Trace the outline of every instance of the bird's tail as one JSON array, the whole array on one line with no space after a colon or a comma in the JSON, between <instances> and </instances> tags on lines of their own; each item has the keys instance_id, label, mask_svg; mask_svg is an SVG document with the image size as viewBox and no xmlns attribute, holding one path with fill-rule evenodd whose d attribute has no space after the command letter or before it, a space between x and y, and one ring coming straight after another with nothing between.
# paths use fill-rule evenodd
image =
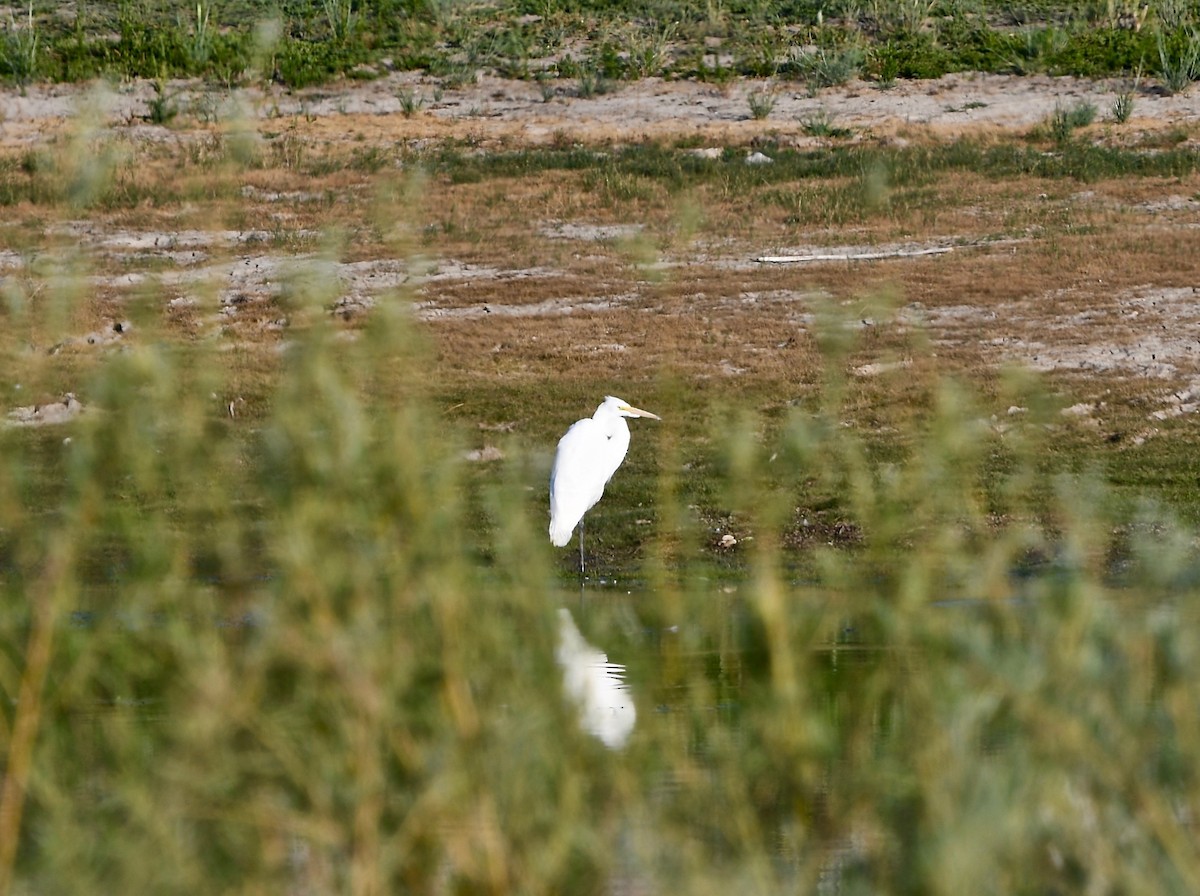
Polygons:
<instances>
[{"instance_id":1,"label":"bird's tail","mask_svg":"<svg viewBox=\"0 0 1200 896\"><path fill-rule=\"evenodd\" d=\"M573 525L568 526L561 521L552 519L549 528L549 535L552 543L558 547L564 547L570 542L574 529Z\"/></svg>"}]
</instances>

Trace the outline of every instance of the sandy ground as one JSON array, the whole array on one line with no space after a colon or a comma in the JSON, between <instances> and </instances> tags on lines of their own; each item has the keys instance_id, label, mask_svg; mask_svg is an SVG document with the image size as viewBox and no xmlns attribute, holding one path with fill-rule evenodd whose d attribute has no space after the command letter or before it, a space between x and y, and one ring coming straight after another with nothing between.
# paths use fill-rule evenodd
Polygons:
<instances>
[{"instance_id":1,"label":"sandy ground","mask_svg":"<svg viewBox=\"0 0 1200 896\"><path fill-rule=\"evenodd\" d=\"M570 81L556 84L548 101L537 83L481 77L475 85L443 90L436 80L407 72L368 82L349 82L335 87L293 91L279 87L223 91L193 82L170 82L164 93L181 112L205 118L239 117L257 122L302 115L326 139L412 139L470 135L506 142L545 143L569 137L588 142L697 135L716 141L749 140L761 135L805 141L803 121L822 114L864 136L887 137L926 130L945 136L990 130L1022 131L1046 119L1056 107L1085 102L1096 106L1098 122L1107 116L1118 93L1131 85L1121 80L1095 82L1069 78L958 74L931 81L899 81L887 91L860 81L811 96L796 82L740 81L727 85L654 79L618 84L613 92L583 99ZM152 85L142 81L115 87L50 85L0 93L0 144L36 143L77 115L99 113L105 122L146 140L165 139L173 130L148 124L149 104L155 95ZM1193 125L1200 117L1200 90L1171 97L1145 84L1136 95L1134 118L1121 128L1126 131ZM767 90L776 102L768 119L756 122L750 115L748 96ZM412 97L423 104L416 115L404 117L402 99Z\"/></svg>"}]
</instances>

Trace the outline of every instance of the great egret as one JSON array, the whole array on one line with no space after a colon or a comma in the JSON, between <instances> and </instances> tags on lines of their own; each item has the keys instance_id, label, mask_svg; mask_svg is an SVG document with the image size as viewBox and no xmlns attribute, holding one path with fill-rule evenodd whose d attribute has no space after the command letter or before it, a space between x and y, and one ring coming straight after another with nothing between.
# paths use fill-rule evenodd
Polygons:
<instances>
[{"instance_id":1,"label":"great egret","mask_svg":"<svg viewBox=\"0 0 1200 896\"><path fill-rule=\"evenodd\" d=\"M601 499L605 487L626 456L630 440L630 433L624 417L639 417L661 419L656 415L632 406L618 397L608 396L599 406L592 417L582 419L573 424L559 441L550 480L550 539L555 546L561 547L567 545L576 526L580 528L580 572L584 567L582 517Z\"/></svg>"},{"instance_id":2,"label":"great egret","mask_svg":"<svg viewBox=\"0 0 1200 896\"><path fill-rule=\"evenodd\" d=\"M633 730L636 720L636 708L624 679L625 666L608 662L607 655L583 639L568 609L559 608L559 637L555 656L563 671L565 692L578 709L581 728L595 736L611 749L618 749L624 746Z\"/></svg>"}]
</instances>

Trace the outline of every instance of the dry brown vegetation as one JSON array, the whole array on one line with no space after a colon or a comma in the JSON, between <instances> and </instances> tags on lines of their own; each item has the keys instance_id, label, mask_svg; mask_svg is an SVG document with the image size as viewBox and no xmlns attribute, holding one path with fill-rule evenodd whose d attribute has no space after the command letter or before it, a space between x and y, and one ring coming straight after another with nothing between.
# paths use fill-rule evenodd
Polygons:
<instances>
[{"instance_id":1,"label":"dry brown vegetation","mask_svg":"<svg viewBox=\"0 0 1200 896\"><path fill-rule=\"evenodd\" d=\"M1137 445L1186 419L1200 398L1200 349L1193 289L1200 281L1195 241L1200 176L1034 177L950 168L928 176L902 171L898 181L874 170L790 179L748 177L740 159L756 147L780 151L744 124L655 126L656 144L674 160L692 158L692 147L720 146L728 156L707 175L684 181L606 164L456 175L450 160L542 151L549 106L533 128L514 113L498 119L339 113L251 117L220 125L180 118L170 130L137 124L89 131L75 122L50 123L35 145L18 135L3 148L6 177L27 195L10 206L3 231L9 287L35 298L59 263L76 277L68 320L46 318L21 335L32 350L30 388L46 400L70 389L89 355L160 332L185 340L218 338L231 360L228 400L251 418L264 400L307 279L333 275L338 297L321 305L353 335L377 300L409 297L431 347L428 376L450 417L486 427L518 419L532 398L552 407L493 440L548 446L560 424L610 390L650 404L678 391L681 435L699 440L712 415L738 405L770 415L808 400L820 387L823 360L812 337L814 321L834 315L861 338L844 363L851 380L846 420L887 433L892 423L922 412L928 383L946 372L974 381L1002 418L1010 405L999 374L1013 365L1042 372L1072 410L1058 421L1077 448ZM862 127L845 140L789 140L819 154L859 147L867 160L948 145L940 128L911 126L900 140ZM649 129L604 119L581 131L565 119L550 144L605 159L644 140ZM898 252L931 247L950 249L938 255L777 265L754 260L763 254ZM63 185L98 164L112 185L82 202ZM1080 141L1117 145L1157 140L1152 128L1114 135L1094 127ZM984 146L1027 145L1029 129L1001 132L983 123ZM137 326L113 337L112 324L132 317Z\"/></svg>"}]
</instances>

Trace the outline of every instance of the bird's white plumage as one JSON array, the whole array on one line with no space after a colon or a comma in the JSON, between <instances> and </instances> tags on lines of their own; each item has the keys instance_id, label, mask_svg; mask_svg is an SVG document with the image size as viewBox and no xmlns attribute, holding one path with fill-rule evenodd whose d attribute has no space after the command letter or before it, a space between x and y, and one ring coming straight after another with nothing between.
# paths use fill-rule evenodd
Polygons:
<instances>
[{"instance_id":1,"label":"bird's white plumage","mask_svg":"<svg viewBox=\"0 0 1200 896\"><path fill-rule=\"evenodd\" d=\"M550 480L550 501L551 519L549 532L552 543L560 547L568 544L575 528L584 516L602 497L605 487L626 456L631 438L625 417L645 417L660 419L655 415L631 406L619 398L608 396L600 405L592 417L582 419L573 424L559 441Z\"/></svg>"}]
</instances>

